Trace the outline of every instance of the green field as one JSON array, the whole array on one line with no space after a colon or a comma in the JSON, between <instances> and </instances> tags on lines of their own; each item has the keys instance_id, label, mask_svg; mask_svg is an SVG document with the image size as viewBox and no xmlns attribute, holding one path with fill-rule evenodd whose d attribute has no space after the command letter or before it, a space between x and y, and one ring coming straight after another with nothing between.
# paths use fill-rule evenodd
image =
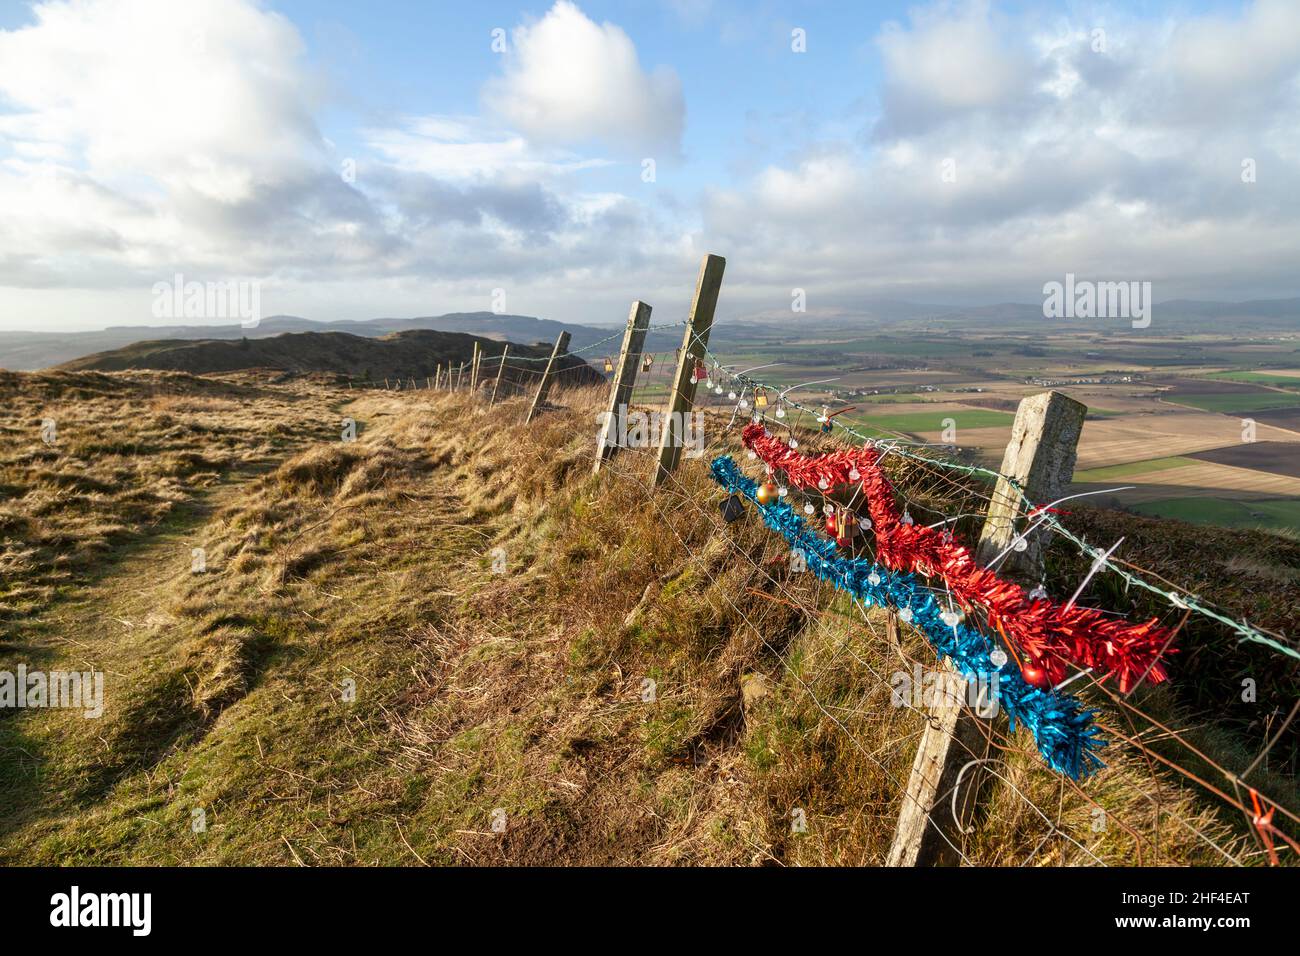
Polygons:
<instances>
[{"instance_id":1,"label":"green field","mask_svg":"<svg viewBox=\"0 0 1300 956\"><path fill-rule=\"evenodd\" d=\"M1300 405L1300 396L1277 393L1211 394L1185 394L1177 392L1167 400L1183 405L1194 407L1210 412L1244 412L1257 410L1292 407Z\"/></svg>"},{"instance_id":2,"label":"green field","mask_svg":"<svg viewBox=\"0 0 1300 956\"><path fill-rule=\"evenodd\" d=\"M939 432L943 430L945 418L955 421L959 443L962 430L996 427L1010 427L1014 420L1013 414L989 410L971 408L967 409L885 414L873 414L867 417L851 416L853 425L861 430L883 435L890 433L906 433Z\"/></svg>"},{"instance_id":3,"label":"green field","mask_svg":"<svg viewBox=\"0 0 1300 956\"><path fill-rule=\"evenodd\" d=\"M1171 456L1084 470L1075 473L1072 479L1076 482L1100 482L1137 477L1185 465L1192 465L1200 463L1192 458L1177 456Z\"/></svg>"},{"instance_id":4,"label":"green field","mask_svg":"<svg viewBox=\"0 0 1300 956\"><path fill-rule=\"evenodd\" d=\"M893 404L916 403L931 400L917 394L909 393L894 393L860 397L852 400L856 404Z\"/></svg>"},{"instance_id":5,"label":"green field","mask_svg":"<svg viewBox=\"0 0 1300 956\"><path fill-rule=\"evenodd\" d=\"M1240 382L1275 386L1297 390L1300 390L1300 376L1288 376L1265 372L1241 371L1229 371L1208 374L1207 378Z\"/></svg>"},{"instance_id":6,"label":"green field","mask_svg":"<svg viewBox=\"0 0 1300 956\"><path fill-rule=\"evenodd\" d=\"M1279 499L1245 502L1209 497L1189 497L1158 500L1134 505L1133 510L1143 514L1177 519L1193 523L1235 528L1260 528L1268 530L1281 530L1300 531L1300 499Z\"/></svg>"}]
</instances>

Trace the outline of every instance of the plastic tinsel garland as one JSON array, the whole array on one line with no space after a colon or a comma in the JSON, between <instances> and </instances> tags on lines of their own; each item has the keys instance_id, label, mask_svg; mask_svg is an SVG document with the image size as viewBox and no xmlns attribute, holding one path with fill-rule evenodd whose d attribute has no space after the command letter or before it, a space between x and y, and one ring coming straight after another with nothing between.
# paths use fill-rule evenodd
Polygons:
<instances>
[{"instance_id":1,"label":"plastic tinsel garland","mask_svg":"<svg viewBox=\"0 0 1300 956\"><path fill-rule=\"evenodd\" d=\"M788 482L796 487L829 491L848 483L860 483L875 535L877 560L889 567L939 577L957 602L967 608L978 606L986 612L990 624L1046 673L1046 682L1056 684L1067 675L1066 662L1097 671L1099 678L1115 675L1123 692L1145 679L1155 683L1166 678L1158 657L1168 652L1170 632L1154 619L1138 625L1111 617L1096 609L1031 598L1021 586L979 566L969 550L938 529L902 522L892 489L880 466L880 452L870 445L811 457L791 449L786 441L770 434L762 423L751 423L743 429L743 443L771 469L783 472Z\"/></svg>"},{"instance_id":2,"label":"plastic tinsel garland","mask_svg":"<svg viewBox=\"0 0 1300 956\"><path fill-rule=\"evenodd\" d=\"M756 499L757 483L743 474L730 456L721 456L713 460L710 471L715 480L732 493L740 494L754 503L767 526L782 535L791 547L802 551L807 570L869 605L876 603L898 611L911 610L911 624L918 627L940 659L947 659L968 681L997 673L996 687L1000 708L1007 713L1013 731L1018 723L1031 731L1041 756L1052 769L1077 779L1104 765L1094 752L1105 744L1093 722L1093 714L1074 697L1049 689L1038 689L1025 681L1013 661L998 667L990 658L997 645L986 635L961 622L951 625L942 620L943 611L930 589L914 575L860 559L840 557L835 543L816 532L783 501L761 506Z\"/></svg>"}]
</instances>

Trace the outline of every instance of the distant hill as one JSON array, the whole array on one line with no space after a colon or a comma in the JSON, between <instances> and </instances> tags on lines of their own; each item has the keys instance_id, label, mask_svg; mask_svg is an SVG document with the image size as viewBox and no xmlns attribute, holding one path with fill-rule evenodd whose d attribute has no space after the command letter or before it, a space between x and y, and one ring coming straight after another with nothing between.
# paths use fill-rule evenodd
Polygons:
<instances>
[{"instance_id":1,"label":"distant hill","mask_svg":"<svg viewBox=\"0 0 1300 956\"><path fill-rule=\"evenodd\" d=\"M569 331L573 350L609 339L602 352L617 352L622 324L600 327L489 311L414 317L323 322L283 314L263 319L255 329L232 325L119 326L84 332L0 331L0 369L33 370L65 364L78 357L115 350L144 341L261 340L288 333L343 333L370 338L414 330L463 332L498 341L552 344L561 330ZM890 328L900 330L959 330L1039 332L1054 328L1114 331L1129 327L1122 319L1045 319L1041 302L970 306L933 305L891 300L869 300L850 308L811 311L795 315L786 307L756 311L742 317L721 315L711 334L714 343L776 344L789 339L792 328L802 336L835 336ZM1300 298L1231 303L1184 300L1155 302L1153 320L1157 329L1187 334L1222 331L1228 323L1243 334L1300 330ZM681 329L671 328L649 333L645 348L659 352L671 350L681 344ZM683 318L667 309L655 314L652 323L663 325Z\"/></svg>"},{"instance_id":2,"label":"distant hill","mask_svg":"<svg viewBox=\"0 0 1300 956\"><path fill-rule=\"evenodd\" d=\"M386 378L422 380L433 375L439 363L469 362L476 341L488 356L500 356L505 343L462 333L415 329L374 338L342 332L292 332L261 338L144 341L66 362L58 368L69 371L116 371L139 369L181 371L197 374L267 368L299 373L323 372L379 381ZM581 380L596 383L604 377L581 359L569 356L560 362L563 369L578 369ZM511 357L541 359L550 356L551 346L510 344Z\"/></svg>"},{"instance_id":3,"label":"distant hill","mask_svg":"<svg viewBox=\"0 0 1300 956\"><path fill-rule=\"evenodd\" d=\"M319 322L295 316L275 316L264 319L256 327L246 329L238 325L117 326L95 331L61 332L0 331L0 368L18 371L60 366L78 358L117 350L143 342L217 341L262 340L289 333L343 333L375 339L396 332L423 330L467 333L491 340L533 344L541 342L552 344L562 329L571 332L570 348L578 349L619 333L618 329L593 327L519 315L473 312L409 318L382 318L360 321ZM680 333L675 330L671 339L660 333L661 341L652 334L654 348L672 347L680 343ZM617 338L609 346L617 352Z\"/></svg>"}]
</instances>

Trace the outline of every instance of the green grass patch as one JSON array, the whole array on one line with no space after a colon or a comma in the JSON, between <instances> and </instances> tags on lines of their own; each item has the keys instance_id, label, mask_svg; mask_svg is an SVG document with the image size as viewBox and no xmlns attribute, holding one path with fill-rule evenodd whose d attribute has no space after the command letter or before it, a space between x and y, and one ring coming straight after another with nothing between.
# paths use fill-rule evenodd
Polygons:
<instances>
[{"instance_id":1,"label":"green grass patch","mask_svg":"<svg viewBox=\"0 0 1300 956\"><path fill-rule=\"evenodd\" d=\"M1207 378L1240 382L1276 386L1300 391L1300 376L1290 376L1267 372L1245 371L1228 371L1208 374Z\"/></svg>"},{"instance_id":2,"label":"green grass patch","mask_svg":"<svg viewBox=\"0 0 1300 956\"><path fill-rule=\"evenodd\" d=\"M959 437L962 430L996 427L1010 427L1014 420L1013 414L983 409L961 409L874 415L854 418L855 423L864 429L877 431L881 433L892 432L915 433L943 431L946 419L954 421Z\"/></svg>"},{"instance_id":3,"label":"green grass patch","mask_svg":"<svg viewBox=\"0 0 1300 956\"><path fill-rule=\"evenodd\" d=\"M1189 497L1157 500L1134 505L1134 510L1144 514L1181 520L1193 523L1233 528L1257 528L1267 530L1300 530L1300 499L1277 499L1243 502L1211 497Z\"/></svg>"},{"instance_id":4,"label":"green grass patch","mask_svg":"<svg viewBox=\"0 0 1300 956\"><path fill-rule=\"evenodd\" d=\"M1178 392L1171 396L1170 400L1178 404L1194 407L1205 411L1220 413L1227 412L1231 413L1290 407L1300 405L1300 401L1297 396L1271 392L1238 394L1228 393L1185 394Z\"/></svg>"},{"instance_id":5,"label":"green grass patch","mask_svg":"<svg viewBox=\"0 0 1300 956\"><path fill-rule=\"evenodd\" d=\"M1074 474L1074 482L1098 482L1137 477L1185 465L1198 464L1196 460L1180 456L1170 456L1083 470Z\"/></svg>"}]
</instances>

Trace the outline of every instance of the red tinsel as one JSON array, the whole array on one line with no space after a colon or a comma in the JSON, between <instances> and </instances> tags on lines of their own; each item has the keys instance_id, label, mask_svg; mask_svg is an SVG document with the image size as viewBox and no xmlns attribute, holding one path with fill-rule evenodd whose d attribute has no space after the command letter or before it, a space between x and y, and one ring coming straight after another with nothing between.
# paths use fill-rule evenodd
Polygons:
<instances>
[{"instance_id":1,"label":"red tinsel","mask_svg":"<svg viewBox=\"0 0 1300 956\"><path fill-rule=\"evenodd\" d=\"M803 489L818 489L823 481L827 491L851 482L850 472L856 470L875 533L878 561L890 568L939 577L957 601L968 610L977 605L987 614L989 624L1043 671L1054 685L1066 676L1066 662L1094 669L1100 679L1114 675L1125 692L1145 676L1155 684L1167 676L1159 660L1170 633L1155 620L1136 625L1109 617L1096 609L1061 605L1046 599L1031 600L1021 586L979 566L969 550L941 531L901 521L892 489L880 466L878 450L870 446L809 457L790 448L785 441L769 434L763 424L753 423L743 429L744 444L773 469L782 471L790 484Z\"/></svg>"}]
</instances>

